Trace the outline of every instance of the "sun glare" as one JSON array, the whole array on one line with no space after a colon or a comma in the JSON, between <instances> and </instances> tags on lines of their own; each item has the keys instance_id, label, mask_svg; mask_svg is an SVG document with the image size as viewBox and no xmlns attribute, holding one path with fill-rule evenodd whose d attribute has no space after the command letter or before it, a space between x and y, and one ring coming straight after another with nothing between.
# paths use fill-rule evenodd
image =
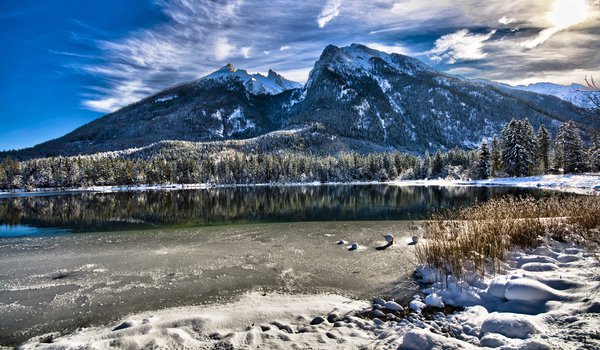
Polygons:
<instances>
[{"instance_id":1,"label":"sun glare","mask_svg":"<svg viewBox=\"0 0 600 350\"><path fill-rule=\"evenodd\" d=\"M555 0L552 10L548 14L548 20L557 27L566 28L584 21L587 19L589 12L589 7L586 0Z\"/></svg>"}]
</instances>

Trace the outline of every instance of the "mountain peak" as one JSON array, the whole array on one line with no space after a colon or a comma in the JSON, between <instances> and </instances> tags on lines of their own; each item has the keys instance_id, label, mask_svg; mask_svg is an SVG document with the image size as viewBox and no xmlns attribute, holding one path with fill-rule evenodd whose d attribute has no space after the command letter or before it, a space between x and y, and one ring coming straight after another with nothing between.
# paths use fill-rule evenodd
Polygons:
<instances>
[{"instance_id":1,"label":"mountain peak","mask_svg":"<svg viewBox=\"0 0 600 350\"><path fill-rule=\"evenodd\" d=\"M233 81L240 82L250 92L256 94L269 94L274 95L290 89L302 87L299 83L294 82L287 79L270 69L267 77L259 73L249 74L247 70L241 69L237 69L233 64L229 63L227 65L203 78L199 81L207 81L229 83Z\"/></svg>"},{"instance_id":2,"label":"mountain peak","mask_svg":"<svg viewBox=\"0 0 600 350\"><path fill-rule=\"evenodd\" d=\"M227 63L226 65L216 71L217 72L221 72L225 73L226 72L230 72L232 73L237 71L236 67L231 63Z\"/></svg>"},{"instance_id":3,"label":"mountain peak","mask_svg":"<svg viewBox=\"0 0 600 350\"><path fill-rule=\"evenodd\" d=\"M280 75L271 69L270 70L269 68L267 77L270 79L275 79L279 77L281 77L281 75Z\"/></svg>"},{"instance_id":4,"label":"mountain peak","mask_svg":"<svg viewBox=\"0 0 600 350\"><path fill-rule=\"evenodd\" d=\"M419 73L429 71L434 71L434 69L415 58L395 53L390 54L370 48L362 44L353 43L344 47L339 47L331 44L326 46L311 72L307 83L307 87L312 86L314 80L319 79L320 73L325 69L342 75L351 76L359 75L376 76L380 76L384 70L391 74L396 74L413 76Z\"/></svg>"}]
</instances>

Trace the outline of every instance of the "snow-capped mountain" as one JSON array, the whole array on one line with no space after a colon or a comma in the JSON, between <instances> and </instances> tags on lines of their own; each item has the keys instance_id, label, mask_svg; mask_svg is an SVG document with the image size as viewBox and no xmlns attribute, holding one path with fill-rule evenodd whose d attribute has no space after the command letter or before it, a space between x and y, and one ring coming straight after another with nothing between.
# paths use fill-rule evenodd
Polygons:
<instances>
[{"instance_id":1,"label":"snow-capped mountain","mask_svg":"<svg viewBox=\"0 0 600 350\"><path fill-rule=\"evenodd\" d=\"M320 147L329 150L349 148L363 151L393 149L423 152L427 149L474 148L485 138L490 137L512 118L529 118L536 129L542 123L554 130L559 122L573 119L583 125L587 122L570 103L553 96L520 90L498 83L464 79L437 71L417 59L397 54L388 54L357 44L345 47L327 46L314 66L305 85L301 86L270 70L267 76L251 73L228 65L201 79L177 85L91 122L62 137L19 152L14 156L26 158L53 155L68 155L135 148L166 140L197 141L220 141L242 139L265 135L280 130L315 130L301 134L285 133L268 147L269 142L261 141L261 150L279 150L287 137L294 148L312 151L311 147ZM338 143L329 149L322 140Z\"/></svg>"},{"instance_id":2,"label":"snow-capped mountain","mask_svg":"<svg viewBox=\"0 0 600 350\"><path fill-rule=\"evenodd\" d=\"M250 74L245 70L241 69L237 69L231 64L227 64L227 65L203 78L199 81L214 80L221 81L225 83L236 82L241 82L249 92L256 94L267 94L274 95L290 89L299 88L303 85L286 79L270 69L266 77L260 73Z\"/></svg>"},{"instance_id":3,"label":"snow-capped mountain","mask_svg":"<svg viewBox=\"0 0 600 350\"><path fill-rule=\"evenodd\" d=\"M561 85L545 82L526 85L518 85L513 87L516 89L533 92L541 94L554 96L566 101L570 102L575 105L584 108L591 108L595 107L590 99L590 94L597 93L588 89L586 86L574 83L570 85Z\"/></svg>"},{"instance_id":4,"label":"snow-capped mountain","mask_svg":"<svg viewBox=\"0 0 600 350\"><path fill-rule=\"evenodd\" d=\"M519 118L528 117L536 128L543 123L552 126L557 120L562 121L570 118L581 119L567 103L553 97L505 88L486 82L469 80L439 72L418 60L404 55L383 53L358 44L345 47L327 46L311 73L304 89L293 92L288 123L321 122L327 131L343 136L366 140L397 149L406 149L423 152L426 148L476 147L483 138L498 133L504 123L515 117Z\"/></svg>"}]
</instances>

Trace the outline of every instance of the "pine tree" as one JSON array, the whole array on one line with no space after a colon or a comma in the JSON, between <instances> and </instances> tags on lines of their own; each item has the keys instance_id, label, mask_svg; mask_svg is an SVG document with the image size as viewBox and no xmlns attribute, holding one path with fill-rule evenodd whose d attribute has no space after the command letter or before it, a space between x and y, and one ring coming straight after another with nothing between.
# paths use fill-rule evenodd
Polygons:
<instances>
[{"instance_id":1,"label":"pine tree","mask_svg":"<svg viewBox=\"0 0 600 350\"><path fill-rule=\"evenodd\" d=\"M586 155L583 142L575 124L572 120L568 122L564 123L559 127L556 144L562 155L562 163L565 173L573 173L585 171L587 170L587 166Z\"/></svg>"},{"instance_id":2,"label":"pine tree","mask_svg":"<svg viewBox=\"0 0 600 350\"><path fill-rule=\"evenodd\" d=\"M487 143L484 141L481 145L478 162L477 162L475 170L475 177L479 179L489 179L491 172L491 155L488 149Z\"/></svg>"},{"instance_id":3,"label":"pine tree","mask_svg":"<svg viewBox=\"0 0 600 350\"><path fill-rule=\"evenodd\" d=\"M430 154L429 149L427 149L425 155L423 164L425 172L425 178L430 178L432 174L431 172L432 164L432 159Z\"/></svg>"},{"instance_id":4,"label":"pine tree","mask_svg":"<svg viewBox=\"0 0 600 350\"><path fill-rule=\"evenodd\" d=\"M431 163L431 177L438 177L442 176L443 169L444 167L444 163L440 152L438 149L435 154Z\"/></svg>"},{"instance_id":5,"label":"pine tree","mask_svg":"<svg viewBox=\"0 0 600 350\"><path fill-rule=\"evenodd\" d=\"M589 167L592 171L596 172L600 171L600 130L594 130L591 139L591 143L589 151Z\"/></svg>"},{"instance_id":6,"label":"pine tree","mask_svg":"<svg viewBox=\"0 0 600 350\"><path fill-rule=\"evenodd\" d=\"M527 119L520 121L513 119L504 128L502 132L502 156L505 169L510 176L527 176L532 172L536 150L533 129Z\"/></svg>"},{"instance_id":7,"label":"pine tree","mask_svg":"<svg viewBox=\"0 0 600 350\"><path fill-rule=\"evenodd\" d=\"M545 174L550 167L550 155L551 141L551 137L548 131L544 125L541 125L538 131L537 136L537 157L539 164L540 171Z\"/></svg>"},{"instance_id":8,"label":"pine tree","mask_svg":"<svg viewBox=\"0 0 600 350\"><path fill-rule=\"evenodd\" d=\"M536 157L538 153L536 135L534 130L527 117L520 122L520 129L521 139L527 151L528 156L527 163L527 167L528 169L527 174L530 175L534 172L536 163Z\"/></svg>"},{"instance_id":9,"label":"pine tree","mask_svg":"<svg viewBox=\"0 0 600 350\"><path fill-rule=\"evenodd\" d=\"M21 166L19 162L8 157L3 160L1 167L3 169L3 173L2 177L4 181L4 184L0 184L4 186L4 188L11 189L21 188L23 182L21 172Z\"/></svg>"},{"instance_id":10,"label":"pine tree","mask_svg":"<svg viewBox=\"0 0 600 350\"><path fill-rule=\"evenodd\" d=\"M491 144L491 176L496 177L503 170L501 146L495 134Z\"/></svg>"}]
</instances>

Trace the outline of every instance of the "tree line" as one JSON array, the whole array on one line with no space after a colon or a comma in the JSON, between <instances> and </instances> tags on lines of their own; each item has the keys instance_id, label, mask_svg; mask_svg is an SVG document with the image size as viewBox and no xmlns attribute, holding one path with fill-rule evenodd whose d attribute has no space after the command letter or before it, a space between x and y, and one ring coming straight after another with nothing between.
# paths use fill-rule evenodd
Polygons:
<instances>
[{"instance_id":1,"label":"tree line","mask_svg":"<svg viewBox=\"0 0 600 350\"><path fill-rule=\"evenodd\" d=\"M505 125L500 136L492 138L490 146L485 140L478 150L453 149L443 152L438 150L433 155L427 151L424 156L397 152L363 154L355 152L346 152L333 156L314 155L296 151L251 153L231 150L213 153L188 151L180 152L164 152L142 157L131 157L116 153L106 153L69 157L55 157L18 161L6 157L0 164L0 189L65 188L99 186L128 186L175 183L180 184L230 184L383 181L402 179L450 178L460 179L534 175L560 169L569 173L600 169L600 139L597 134L591 138L589 147L585 145L574 123L569 121L560 126L555 139L543 125L535 133L528 119L511 121Z\"/></svg>"},{"instance_id":2,"label":"tree line","mask_svg":"<svg viewBox=\"0 0 600 350\"><path fill-rule=\"evenodd\" d=\"M476 165L472 174L474 178L504 177L511 176L527 176L550 173L579 173L589 171L600 171L600 135L596 129L590 137L589 147L585 145L579 130L573 121L561 124L554 140L547 128L542 124L536 133L527 119L519 120L513 119L503 127L500 138L494 137L489 145L485 141L481 144Z\"/></svg>"}]
</instances>

